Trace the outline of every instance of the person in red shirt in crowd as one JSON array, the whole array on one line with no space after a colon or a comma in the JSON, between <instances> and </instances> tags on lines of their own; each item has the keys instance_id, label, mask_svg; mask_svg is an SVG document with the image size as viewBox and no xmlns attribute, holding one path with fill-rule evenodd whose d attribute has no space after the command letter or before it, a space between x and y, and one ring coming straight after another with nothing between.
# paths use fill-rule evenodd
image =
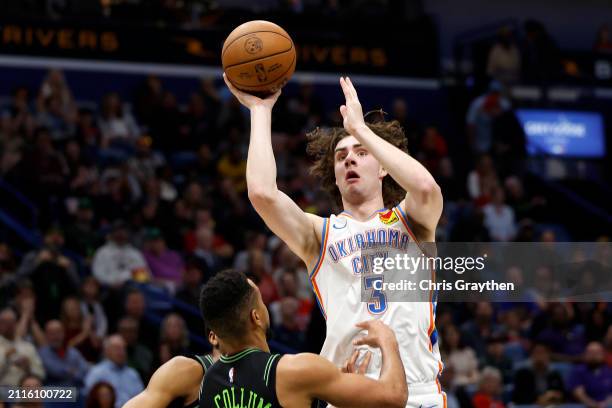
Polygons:
<instances>
[{"instance_id":1,"label":"person in red shirt in crowd","mask_svg":"<svg viewBox=\"0 0 612 408\"><path fill-rule=\"evenodd\" d=\"M504 408L504 404L501 399L502 388L503 386L501 373L498 369L491 367L485 367L482 372L478 391L472 396L472 404L474 408Z\"/></svg>"}]
</instances>

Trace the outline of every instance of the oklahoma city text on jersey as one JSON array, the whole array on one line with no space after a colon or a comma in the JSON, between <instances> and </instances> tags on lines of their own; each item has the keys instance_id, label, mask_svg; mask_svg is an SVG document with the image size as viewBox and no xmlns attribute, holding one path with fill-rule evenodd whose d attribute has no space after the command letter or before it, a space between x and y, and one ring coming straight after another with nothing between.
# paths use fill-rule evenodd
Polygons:
<instances>
[{"instance_id":1,"label":"oklahoma city text on jersey","mask_svg":"<svg viewBox=\"0 0 612 408\"><path fill-rule=\"evenodd\" d=\"M370 229L361 233L356 233L345 238L334 241L327 246L327 252L331 260L336 263L347 257L352 256L351 260L352 270L355 275L373 272L372 267L375 259L385 259L389 257L389 252L383 250L386 248L404 251L408 250L408 244L416 245L410 238L409 234L398 229L390 228L378 228L376 229ZM363 250L378 251L364 254Z\"/></svg>"}]
</instances>

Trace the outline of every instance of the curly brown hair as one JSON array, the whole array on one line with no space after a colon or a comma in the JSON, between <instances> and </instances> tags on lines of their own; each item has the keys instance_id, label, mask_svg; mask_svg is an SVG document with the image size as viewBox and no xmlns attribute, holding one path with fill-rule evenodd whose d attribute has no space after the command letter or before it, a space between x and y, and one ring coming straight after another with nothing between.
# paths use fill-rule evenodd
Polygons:
<instances>
[{"instance_id":1,"label":"curly brown hair","mask_svg":"<svg viewBox=\"0 0 612 408\"><path fill-rule=\"evenodd\" d=\"M322 187L333 199L338 206L342 207L341 195L335 183L334 162L334 152L339 141L348 136L348 132L343 127L333 127L331 128L318 128L307 134L308 141L307 150L308 155L312 157L314 162L310 170L312 175L318 179ZM403 151L407 152L407 140L399 121L381 121L374 123L368 123L367 126L377 135ZM407 192L389 176L384 178L382 187L384 204L388 208L395 206L402 200Z\"/></svg>"}]
</instances>

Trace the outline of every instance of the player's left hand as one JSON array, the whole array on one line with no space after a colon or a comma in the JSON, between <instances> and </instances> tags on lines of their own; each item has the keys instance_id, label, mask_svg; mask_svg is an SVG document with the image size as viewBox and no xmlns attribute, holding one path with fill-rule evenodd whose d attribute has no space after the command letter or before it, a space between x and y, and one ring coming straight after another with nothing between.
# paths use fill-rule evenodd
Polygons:
<instances>
[{"instance_id":1,"label":"player's left hand","mask_svg":"<svg viewBox=\"0 0 612 408\"><path fill-rule=\"evenodd\" d=\"M364 357L361 361L361 363L357 362L361 350L356 349L353 353L350 359L348 359L342 367L341 370L344 373L352 373L364 375L366 372L370 362L372 354L370 351L367 351Z\"/></svg>"},{"instance_id":2,"label":"player's left hand","mask_svg":"<svg viewBox=\"0 0 612 408\"><path fill-rule=\"evenodd\" d=\"M365 126L362 108L358 98L356 90L349 77L343 78L342 76L339 81L345 97L345 104L340 106L340 112L343 118L343 125L346 131L351 134L354 135L358 129Z\"/></svg>"}]
</instances>

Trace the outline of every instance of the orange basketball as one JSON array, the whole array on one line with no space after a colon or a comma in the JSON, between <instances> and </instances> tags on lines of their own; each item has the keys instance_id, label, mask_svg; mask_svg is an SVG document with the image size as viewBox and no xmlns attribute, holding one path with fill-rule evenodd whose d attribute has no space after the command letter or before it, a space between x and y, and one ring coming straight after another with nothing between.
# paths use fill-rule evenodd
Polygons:
<instances>
[{"instance_id":1,"label":"orange basketball","mask_svg":"<svg viewBox=\"0 0 612 408\"><path fill-rule=\"evenodd\" d=\"M239 26L231 32L224 42L222 53L222 63L225 74L231 83L237 88L243 91L256 94L266 94L273 93L284 86L293 74L296 64L296 51L292 40L285 30L273 23L261 20L246 22Z\"/></svg>"}]
</instances>

